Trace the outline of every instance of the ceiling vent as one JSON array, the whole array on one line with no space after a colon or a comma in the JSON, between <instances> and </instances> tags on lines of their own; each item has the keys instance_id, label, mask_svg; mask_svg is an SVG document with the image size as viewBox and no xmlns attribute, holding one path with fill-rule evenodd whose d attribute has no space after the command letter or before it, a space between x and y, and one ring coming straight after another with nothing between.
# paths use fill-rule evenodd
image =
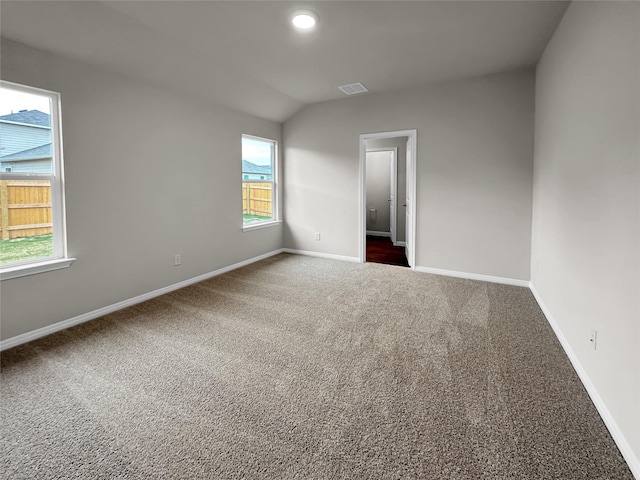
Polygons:
<instances>
[{"instance_id":1,"label":"ceiling vent","mask_svg":"<svg viewBox=\"0 0 640 480\"><path fill-rule=\"evenodd\" d=\"M353 84L345 85L337 87L342 91L342 92L348 95L351 95L363 93L368 91L366 87L360 83L355 83Z\"/></svg>"}]
</instances>

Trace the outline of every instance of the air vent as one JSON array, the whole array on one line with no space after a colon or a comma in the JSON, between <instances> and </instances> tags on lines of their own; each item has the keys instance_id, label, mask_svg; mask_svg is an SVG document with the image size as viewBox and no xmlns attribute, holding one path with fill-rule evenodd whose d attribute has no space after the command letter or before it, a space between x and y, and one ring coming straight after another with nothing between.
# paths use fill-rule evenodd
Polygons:
<instances>
[{"instance_id":1,"label":"air vent","mask_svg":"<svg viewBox=\"0 0 640 480\"><path fill-rule=\"evenodd\" d=\"M345 85L337 87L342 91L342 92L348 95L351 95L363 93L368 91L366 87L360 83L355 83L353 84Z\"/></svg>"}]
</instances>

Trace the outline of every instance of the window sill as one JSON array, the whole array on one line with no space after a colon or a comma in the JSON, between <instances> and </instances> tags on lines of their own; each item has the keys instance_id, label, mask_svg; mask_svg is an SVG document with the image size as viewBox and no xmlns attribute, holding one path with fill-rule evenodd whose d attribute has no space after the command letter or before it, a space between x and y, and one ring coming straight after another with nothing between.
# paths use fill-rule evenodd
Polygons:
<instances>
[{"instance_id":1,"label":"window sill","mask_svg":"<svg viewBox=\"0 0 640 480\"><path fill-rule=\"evenodd\" d=\"M26 276L61 269L69 267L76 259L74 258L66 258L62 259L58 259L11 267L4 269L0 269L0 280L4 280Z\"/></svg>"},{"instance_id":2,"label":"window sill","mask_svg":"<svg viewBox=\"0 0 640 480\"><path fill-rule=\"evenodd\" d=\"M276 226L282 224L282 220L277 220L275 221L270 221L254 224L244 225L242 229L244 231L243 232L265 228Z\"/></svg>"}]
</instances>

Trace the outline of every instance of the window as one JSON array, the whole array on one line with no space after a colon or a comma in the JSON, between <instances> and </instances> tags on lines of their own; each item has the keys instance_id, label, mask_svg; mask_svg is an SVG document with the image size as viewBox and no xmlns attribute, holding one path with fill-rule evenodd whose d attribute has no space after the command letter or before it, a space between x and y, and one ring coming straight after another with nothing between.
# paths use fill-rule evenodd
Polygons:
<instances>
[{"instance_id":1,"label":"window","mask_svg":"<svg viewBox=\"0 0 640 480\"><path fill-rule=\"evenodd\" d=\"M243 226L245 230L278 222L277 209L277 170L276 165L277 143L272 140L246 135L242 135L242 190L243 212Z\"/></svg>"},{"instance_id":2,"label":"window","mask_svg":"<svg viewBox=\"0 0 640 480\"><path fill-rule=\"evenodd\" d=\"M0 279L7 279L70 266L73 259L67 258L64 213L64 200L59 97L57 93L11 83L0 80Z\"/></svg>"}]
</instances>

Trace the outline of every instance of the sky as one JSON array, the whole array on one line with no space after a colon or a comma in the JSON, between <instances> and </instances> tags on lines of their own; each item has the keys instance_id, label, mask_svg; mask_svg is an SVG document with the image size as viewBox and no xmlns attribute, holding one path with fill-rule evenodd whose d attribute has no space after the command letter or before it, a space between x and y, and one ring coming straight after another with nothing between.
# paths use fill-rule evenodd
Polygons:
<instances>
[{"instance_id":1,"label":"sky","mask_svg":"<svg viewBox=\"0 0 640 480\"><path fill-rule=\"evenodd\" d=\"M242 140L242 158L257 165L271 165L271 151L272 145L271 143L254 139L243 137Z\"/></svg>"},{"instance_id":2,"label":"sky","mask_svg":"<svg viewBox=\"0 0 640 480\"><path fill-rule=\"evenodd\" d=\"M50 113L50 106L48 97L26 93L18 92L14 90L5 88L0 88L0 115L4 115L18 112L21 110L38 110L45 113Z\"/></svg>"}]
</instances>

